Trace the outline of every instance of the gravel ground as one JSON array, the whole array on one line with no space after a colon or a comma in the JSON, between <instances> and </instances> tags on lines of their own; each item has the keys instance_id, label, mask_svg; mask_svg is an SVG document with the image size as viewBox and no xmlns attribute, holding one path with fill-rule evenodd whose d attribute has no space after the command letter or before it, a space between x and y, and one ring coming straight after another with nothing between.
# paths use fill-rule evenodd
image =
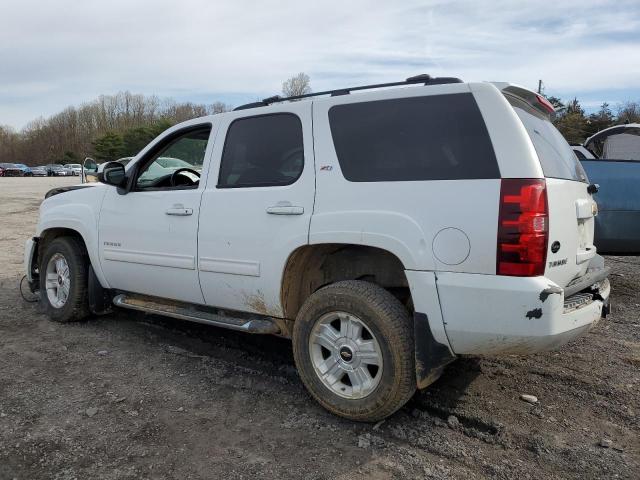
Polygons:
<instances>
[{"instance_id":1,"label":"gravel ground","mask_svg":"<svg viewBox=\"0 0 640 480\"><path fill-rule=\"evenodd\" d=\"M451 365L439 381L414 397L406 407L379 425L359 424L333 417L314 403L301 384L294 368L290 343L279 338L253 336L125 311L77 324L61 325L48 321L36 305L23 302L18 291L24 240L33 233L43 192L56 185L75 183L72 179L0 178L0 341L0 478L30 479L299 478L389 479L400 478L640 478L640 257L611 257L614 313L584 337L555 352L526 357L464 358ZM524 393L538 398L533 405L519 398Z\"/></svg>"}]
</instances>

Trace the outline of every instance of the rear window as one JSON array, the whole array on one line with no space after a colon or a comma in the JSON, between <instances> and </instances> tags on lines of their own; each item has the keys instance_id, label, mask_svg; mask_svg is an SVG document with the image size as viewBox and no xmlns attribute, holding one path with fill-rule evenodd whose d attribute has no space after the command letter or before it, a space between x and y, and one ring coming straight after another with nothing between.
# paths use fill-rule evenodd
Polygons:
<instances>
[{"instance_id":1,"label":"rear window","mask_svg":"<svg viewBox=\"0 0 640 480\"><path fill-rule=\"evenodd\" d=\"M329 109L329 121L338 161L346 179L355 182L407 181L499 178L500 174L495 155L483 118L471 93L437 95L337 105Z\"/></svg>"},{"instance_id":2,"label":"rear window","mask_svg":"<svg viewBox=\"0 0 640 480\"><path fill-rule=\"evenodd\" d=\"M301 175L304 165L303 135L301 121L296 115L288 113L278 113L267 115L242 118L234 121L229 127L222 156L218 188L256 187L265 186L281 186L293 184Z\"/></svg>"},{"instance_id":3,"label":"rear window","mask_svg":"<svg viewBox=\"0 0 640 480\"><path fill-rule=\"evenodd\" d=\"M573 150L562 135L544 115L518 99L511 97L507 97L528 133L531 139L541 164L544 175L549 178L555 178L587 182L587 176Z\"/></svg>"}]
</instances>

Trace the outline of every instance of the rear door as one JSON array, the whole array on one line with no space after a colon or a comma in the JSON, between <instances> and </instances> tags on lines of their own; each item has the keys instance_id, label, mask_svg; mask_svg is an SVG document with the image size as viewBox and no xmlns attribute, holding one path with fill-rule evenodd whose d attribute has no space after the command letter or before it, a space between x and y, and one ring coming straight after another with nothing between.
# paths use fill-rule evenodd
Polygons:
<instances>
[{"instance_id":1,"label":"rear door","mask_svg":"<svg viewBox=\"0 0 640 480\"><path fill-rule=\"evenodd\" d=\"M562 287L566 286L570 281L586 272L589 262L596 254L594 243L594 215L597 210L596 204L588 190L588 181L587 176L568 143L544 113L516 97L506 96L522 122L534 146L546 178L549 212L549 236L547 260L545 275Z\"/></svg>"},{"instance_id":2,"label":"rear door","mask_svg":"<svg viewBox=\"0 0 640 480\"><path fill-rule=\"evenodd\" d=\"M200 282L206 303L213 306L279 317L283 315L280 298L281 277L289 255L297 248L308 243L309 227L314 204L315 184L313 145L311 133L311 102L296 102L270 107L266 115L263 109L253 109L227 113L222 119L215 145L208 184L202 198L198 238L198 262Z\"/></svg>"}]
</instances>

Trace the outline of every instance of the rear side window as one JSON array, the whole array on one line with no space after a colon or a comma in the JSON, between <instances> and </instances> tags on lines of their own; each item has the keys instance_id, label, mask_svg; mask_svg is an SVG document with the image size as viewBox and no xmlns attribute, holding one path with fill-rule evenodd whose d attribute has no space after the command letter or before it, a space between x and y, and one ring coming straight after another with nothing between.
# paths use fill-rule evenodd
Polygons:
<instances>
[{"instance_id":1,"label":"rear side window","mask_svg":"<svg viewBox=\"0 0 640 480\"><path fill-rule=\"evenodd\" d=\"M579 160L584 160L586 159L585 155L581 152L577 150L573 150L573 152Z\"/></svg>"},{"instance_id":2,"label":"rear side window","mask_svg":"<svg viewBox=\"0 0 640 480\"><path fill-rule=\"evenodd\" d=\"M304 158L302 125L297 115L286 113L243 118L236 120L229 126L222 156L218 188L230 188L289 185L295 182L301 174L304 166Z\"/></svg>"},{"instance_id":3,"label":"rear side window","mask_svg":"<svg viewBox=\"0 0 640 480\"><path fill-rule=\"evenodd\" d=\"M507 98L529 134L541 164L545 177L580 181L587 182L587 176L573 150L562 135L555 127L543 114L532 108L528 104L513 97L508 96Z\"/></svg>"},{"instance_id":4,"label":"rear side window","mask_svg":"<svg viewBox=\"0 0 640 480\"><path fill-rule=\"evenodd\" d=\"M355 182L406 181L500 178L495 154L483 118L471 93L437 95L337 105L329 109L329 120L336 153L345 179Z\"/></svg>"}]
</instances>

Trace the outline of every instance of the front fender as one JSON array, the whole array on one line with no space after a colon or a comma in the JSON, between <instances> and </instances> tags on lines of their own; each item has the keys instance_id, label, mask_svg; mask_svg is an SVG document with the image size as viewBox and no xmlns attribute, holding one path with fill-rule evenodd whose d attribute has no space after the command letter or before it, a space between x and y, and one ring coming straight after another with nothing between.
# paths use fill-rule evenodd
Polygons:
<instances>
[{"instance_id":1,"label":"front fender","mask_svg":"<svg viewBox=\"0 0 640 480\"><path fill-rule=\"evenodd\" d=\"M99 281L104 288L110 288L103 273L99 259L98 226L99 211L106 189L94 187L90 188L70 191L53 196L43 202L40 209L40 218L36 232L37 237L41 237L49 230L62 228L72 230L78 233L84 241L91 264Z\"/></svg>"}]
</instances>

